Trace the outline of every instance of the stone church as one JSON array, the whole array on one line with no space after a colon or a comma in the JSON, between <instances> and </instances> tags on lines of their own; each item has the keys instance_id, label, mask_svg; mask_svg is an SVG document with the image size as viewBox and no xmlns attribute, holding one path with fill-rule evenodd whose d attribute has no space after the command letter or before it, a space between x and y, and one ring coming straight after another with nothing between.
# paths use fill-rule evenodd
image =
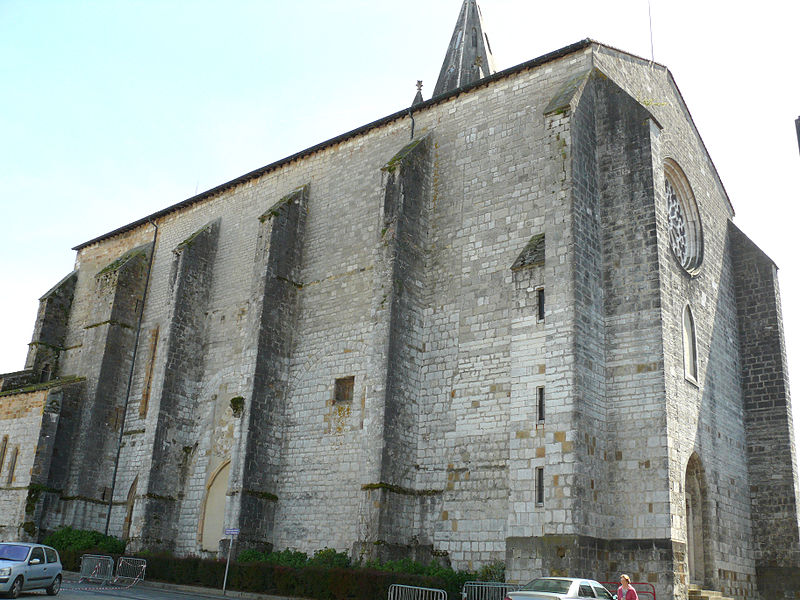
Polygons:
<instances>
[{"instance_id":1,"label":"stone church","mask_svg":"<svg viewBox=\"0 0 800 600\"><path fill-rule=\"evenodd\" d=\"M612 581L622 572L654 585L659 597L685 598L691 584L741 599L794 597L800 586L798 486L776 266L733 222L733 208L672 75L664 66L588 39L497 73L475 0L464 0L433 97L312 147L76 246L75 269L42 296L24 371L0 375L0 537L33 540L64 525L108 532L128 540L128 548L214 556L227 544L223 528L239 528L238 548L338 549L359 557L435 559L464 569L504 560L509 582L558 573Z\"/></svg>"}]
</instances>

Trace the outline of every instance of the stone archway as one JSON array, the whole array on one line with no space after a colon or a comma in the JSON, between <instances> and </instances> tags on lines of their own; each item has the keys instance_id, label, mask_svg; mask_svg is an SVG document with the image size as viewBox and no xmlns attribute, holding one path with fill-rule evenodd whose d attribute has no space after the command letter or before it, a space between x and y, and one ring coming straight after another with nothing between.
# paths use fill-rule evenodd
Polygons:
<instances>
[{"instance_id":1,"label":"stone archway","mask_svg":"<svg viewBox=\"0 0 800 600\"><path fill-rule=\"evenodd\" d=\"M689 579L689 583L705 587L711 585L709 577L711 571L710 540L707 487L704 469L697 453L693 453L687 463L685 479L685 515L687 550L687 563Z\"/></svg>"},{"instance_id":2,"label":"stone archway","mask_svg":"<svg viewBox=\"0 0 800 600\"><path fill-rule=\"evenodd\" d=\"M132 521L134 505L136 496L136 492L138 481L138 474L134 480L129 490L126 501L126 515L123 523L122 540L126 542L130 539L130 530Z\"/></svg>"},{"instance_id":3,"label":"stone archway","mask_svg":"<svg viewBox=\"0 0 800 600\"><path fill-rule=\"evenodd\" d=\"M223 537L225 505L230 473L230 459L219 466L210 479L207 485L201 518L199 523L200 535L200 545L202 550L216 553L219 549L219 542Z\"/></svg>"}]
</instances>

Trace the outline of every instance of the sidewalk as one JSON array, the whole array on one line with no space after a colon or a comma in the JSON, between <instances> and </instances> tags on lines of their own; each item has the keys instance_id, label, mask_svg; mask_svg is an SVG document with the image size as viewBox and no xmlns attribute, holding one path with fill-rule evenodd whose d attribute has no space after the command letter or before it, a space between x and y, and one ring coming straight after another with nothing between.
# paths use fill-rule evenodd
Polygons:
<instances>
[{"instance_id":1,"label":"sidewalk","mask_svg":"<svg viewBox=\"0 0 800 600\"><path fill-rule=\"evenodd\" d=\"M221 589L212 588L197 586L181 585L161 582L144 580L135 584L134 588L146 588L173 591L187 594L195 598L214 599L231 598L249 600L298 600L297 598L238 591L234 590L227 590L224 596ZM63 579L65 584L71 587L80 580L80 576L78 572L69 571L63 570Z\"/></svg>"}]
</instances>

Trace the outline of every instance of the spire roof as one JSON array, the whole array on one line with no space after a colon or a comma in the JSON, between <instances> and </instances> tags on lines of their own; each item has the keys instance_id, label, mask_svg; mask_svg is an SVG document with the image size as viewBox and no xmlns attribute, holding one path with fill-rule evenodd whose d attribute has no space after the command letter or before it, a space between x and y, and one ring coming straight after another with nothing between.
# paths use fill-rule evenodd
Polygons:
<instances>
[{"instance_id":1,"label":"spire roof","mask_svg":"<svg viewBox=\"0 0 800 600\"><path fill-rule=\"evenodd\" d=\"M464 0L459 15L443 64L433 95L436 96L466 85L490 75L496 72L490 44L488 38L483 30L481 12L476 0Z\"/></svg>"}]
</instances>

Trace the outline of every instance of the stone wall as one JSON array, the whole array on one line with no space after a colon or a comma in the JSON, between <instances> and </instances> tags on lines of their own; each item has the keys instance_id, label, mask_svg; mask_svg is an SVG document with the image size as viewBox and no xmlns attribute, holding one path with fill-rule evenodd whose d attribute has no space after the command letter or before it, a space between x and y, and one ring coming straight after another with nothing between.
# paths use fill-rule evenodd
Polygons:
<instances>
[{"instance_id":1,"label":"stone wall","mask_svg":"<svg viewBox=\"0 0 800 600\"><path fill-rule=\"evenodd\" d=\"M77 273L73 272L67 276L41 298L32 339L26 361L26 368L34 373L39 381L47 381L58 372L59 355L63 351L67 328L77 277Z\"/></svg>"},{"instance_id":2,"label":"stone wall","mask_svg":"<svg viewBox=\"0 0 800 600\"><path fill-rule=\"evenodd\" d=\"M753 594L757 562L749 490L752 484L745 452L747 428L759 424L746 404L769 402L775 417L789 396L746 379L748 361L760 360L776 338L744 328L745 316L766 306L776 320L769 273L750 277L751 266L736 266L727 226L733 211L671 77L662 67L591 43L475 88L416 108L412 121L405 113L241 179L158 216L157 221L80 248L72 302L58 362L59 372L86 375L86 393L57 433L74 432L74 443L63 445L63 496L43 509L43 522L100 528L112 497L111 533L129 536L132 545L214 555L203 521L241 528L240 546L313 551L327 546L365 556L433 558L466 569L506 558L511 581L580 570L613 581L621 570L655 585L659 595L683 594L690 577L742 598ZM689 275L671 254L663 162L679 164L694 192L704 232L704 263ZM699 374L690 381L683 369L682 313L687 304L695 315ZM687 539L687 487L697 495L697 547ZM782 485L796 487L790 438L784 439ZM759 288L754 308L734 295L736 277ZM222 472L228 477L225 507L207 502ZM756 493L752 510L776 510ZM797 507L786 505L782 519L796 521ZM110 484L120 438L118 478ZM777 417L782 432L791 430L788 417ZM133 335L143 298L138 345ZM783 365L770 376L782 382Z\"/></svg>"},{"instance_id":3,"label":"stone wall","mask_svg":"<svg viewBox=\"0 0 800 600\"><path fill-rule=\"evenodd\" d=\"M152 405L158 409L151 466L146 495L148 500L141 542L147 547L174 550L178 535L178 517L180 504L187 482L192 456L196 450L198 422L202 414L196 405L200 383L204 378L207 312L219 231L219 221L211 221L175 247L170 283L172 294L170 302L170 314L166 324L163 343L166 365L159 396Z\"/></svg>"},{"instance_id":4,"label":"stone wall","mask_svg":"<svg viewBox=\"0 0 800 600\"><path fill-rule=\"evenodd\" d=\"M796 460L777 274L777 269L773 262L736 227L730 224L730 244L733 257L739 333L742 352L741 375L744 394L744 419L747 437L748 472L750 479L749 494L753 515L755 558L759 589L764 598L790 598L796 593L800 560L800 540L798 528L798 485Z\"/></svg>"},{"instance_id":5,"label":"stone wall","mask_svg":"<svg viewBox=\"0 0 800 600\"><path fill-rule=\"evenodd\" d=\"M60 501L63 497L63 487L56 487L62 483L51 476L58 471L61 456L68 451L68 441L63 437L64 426L62 415L69 414L75 397L83 393L83 382L78 377L39 384L0 394L0 492L0 537L7 540L35 541L40 535L44 508L51 503Z\"/></svg>"}]
</instances>

